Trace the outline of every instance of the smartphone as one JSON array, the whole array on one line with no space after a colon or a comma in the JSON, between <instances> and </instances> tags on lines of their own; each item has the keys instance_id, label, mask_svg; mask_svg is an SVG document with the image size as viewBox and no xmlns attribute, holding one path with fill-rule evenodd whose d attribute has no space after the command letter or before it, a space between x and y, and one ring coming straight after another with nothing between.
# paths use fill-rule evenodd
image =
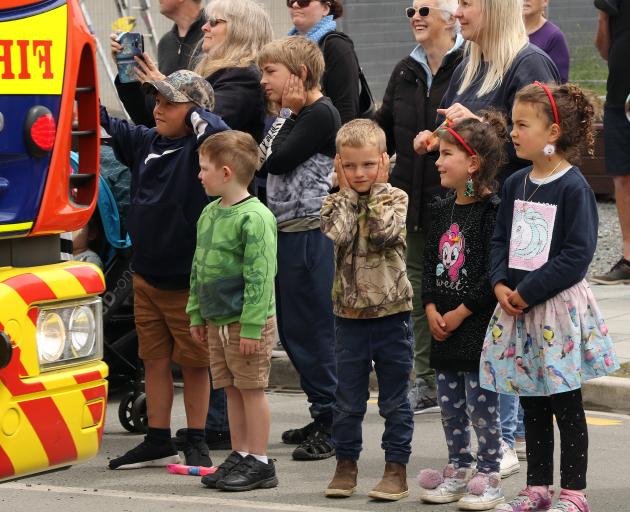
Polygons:
<instances>
[{"instance_id":1,"label":"smartphone","mask_svg":"<svg viewBox=\"0 0 630 512\"><path fill-rule=\"evenodd\" d=\"M119 79L121 83L128 83L138 81L135 71L137 64L134 59L138 55L141 59L144 52L144 40L142 34L134 32L122 32L119 36L117 40L122 46L122 51L116 55Z\"/></svg>"}]
</instances>

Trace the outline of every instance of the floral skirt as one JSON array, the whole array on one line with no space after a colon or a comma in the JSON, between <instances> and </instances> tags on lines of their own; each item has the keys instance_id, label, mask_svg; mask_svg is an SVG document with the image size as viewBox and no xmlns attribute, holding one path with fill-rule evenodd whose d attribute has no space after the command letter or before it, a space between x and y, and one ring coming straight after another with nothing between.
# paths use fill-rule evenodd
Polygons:
<instances>
[{"instance_id":1,"label":"floral skirt","mask_svg":"<svg viewBox=\"0 0 630 512\"><path fill-rule=\"evenodd\" d=\"M497 306L487 329L480 361L480 380L482 387L502 393L530 396L547 396L580 388L583 381L609 374L620 368L612 341L588 283L584 280L520 316L510 316Z\"/></svg>"}]
</instances>

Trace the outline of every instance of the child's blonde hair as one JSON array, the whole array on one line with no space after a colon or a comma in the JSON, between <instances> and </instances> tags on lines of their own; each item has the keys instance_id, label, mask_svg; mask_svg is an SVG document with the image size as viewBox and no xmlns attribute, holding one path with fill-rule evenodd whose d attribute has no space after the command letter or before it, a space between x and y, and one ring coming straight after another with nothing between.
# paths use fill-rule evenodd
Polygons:
<instances>
[{"instance_id":1,"label":"child's blonde hair","mask_svg":"<svg viewBox=\"0 0 630 512\"><path fill-rule=\"evenodd\" d=\"M336 149L338 153L342 147L360 148L368 145L372 145L376 147L379 153L387 152L386 135L380 126L371 120L365 119L356 119L347 123L340 128L336 137Z\"/></svg>"},{"instance_id":2,"label":"child's blonde hair","mask_svg":"<svg viewBox=\"0 0 630 512\"><path fill-rule=\"evenodd\" d=\"M310 90L319 86L320 81L324 71L324 59L318 45L314 42L302 36L289 36L269 43L263 47L258 55L257 62L259 67L262 68L267 64L275 63L284 65L291 73L299 77L301 76L301 66L304 65L307 71L307 75L304 81L304 86L306 90Z\"/></svg>"},{"instance_id":3,"label":"child's blonde hair","mask_svg":"<svg viewBox=\"0 0 630 512\"><path fill-rule=\"evenodd\" d=\"M227 166L232 170L240 184L247 186L251 182L258 164L258 146L253 137L249 134L244 132L234 130L230 130L213 134L204 141L199 148L199 155L201 159L206 159L216 166L219 167Z\"/></svg>"}]
</instances>

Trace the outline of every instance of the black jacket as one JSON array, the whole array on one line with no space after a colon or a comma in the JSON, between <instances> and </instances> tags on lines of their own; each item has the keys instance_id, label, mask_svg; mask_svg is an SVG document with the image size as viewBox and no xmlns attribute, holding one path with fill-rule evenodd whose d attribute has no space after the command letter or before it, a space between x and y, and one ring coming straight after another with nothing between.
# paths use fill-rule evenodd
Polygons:
<instances>
[{"instance_id":1,"label":"black jacket","mask_svg":"<svg viewBox=\"0 0 630 512\"><path fill-rule=\"evenodd\" d=\"M425 130L433 130L436 126L437 110L447 89L452 74L462 57L461 47L447 55L435 76L430 91L427 85L426 73L419 63L409 56L400 61L392 72L381 106L374 119L385 130L389 154L397 153L396 163L389 180L393 186L403 189L410 196L407 217L407 228L409 232L427 231L430 224L429 204L435 196L443 193L435 164L437 153L419 156L413 150L413 141L418 132Z\"/></svg>"},{"instance_id":2,"label":"black jacket","mask_svg":"<svg viewBox=\"0 0 630 512\"><path fill-rule=\"evenodd\" d=\"M342 125L359 116L359 67L352 40L345 34L334 31L322 37L319 43L320 49L322 49L325 63L325 70L322 79L322 91L324 95L329 97L333 104L340 114ZM343 37L330 36L334 33L339 33Z\"/></svg>"},{"instance_id":3,"label":"black jacket","mask_svg":"<svg viewBox=\"0 0 630 512\"><path fill-rule=\"evenodd\" d=\"M251 134L258 143L262 140L265 118L265 101L264 92L260 84L260 73L257 67L253 64L248 67L238 67L221 69L210 75L207 79L214 89L215 97L215 104L214 113L220 116L231 129L240 130ZM152 111L154 102L152 97L145 97L138 82L123 84L116 78L115 84L118 94L126 109L135 124L151 127L155 126Z\"/></svg>"},{"instance_id":4,"label":"black jacket","mask_svg":"<svg viewBox=\"0 0 630 512\"><path fill-rule=\"evenodd\" d=\"M201 52L201 42L203 35L202 26L206 23L205 9L201 9L198 18L189 28L185 37L179 37L178 28L175 23L169 32L165 33L160 39L158 43L158 65L160 72L168 76L170 74L181 69L193 69L197 58Z\"/></svg>"}]
</instances>

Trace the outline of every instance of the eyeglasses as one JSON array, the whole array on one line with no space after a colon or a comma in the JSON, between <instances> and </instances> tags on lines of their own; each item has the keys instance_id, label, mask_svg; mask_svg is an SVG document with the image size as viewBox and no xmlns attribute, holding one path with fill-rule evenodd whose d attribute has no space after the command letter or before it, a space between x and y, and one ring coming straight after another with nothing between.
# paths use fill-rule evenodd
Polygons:
<instances>
[{"instance_id":1,"label":"eyeglasses","mask_svg":"<svg viewBox=\"0 0 630 512\"><path fill-rule=\"evenodd\" d=\"M223 19L211 17L212 18L208 18L207 22L209 25L209 26L213 28L217 26L218 24L223 23L227 23L227 21Z\"/></svg>"},{"instance_id":2,"label":"eyeglasses","mask_svg":"<svg viewBox=\"0 0 630 512\"><path fill-rule=\"evenodd\" d=\"M406 16L409 18L413 18L418 11L419 16L424 17L428 16L432 10L437 10L444 11L444 9L432 7L431 8L427 6L422 6L417 9L413 7L409 7L405 9Z\"/></svg>"}]
</instances>

